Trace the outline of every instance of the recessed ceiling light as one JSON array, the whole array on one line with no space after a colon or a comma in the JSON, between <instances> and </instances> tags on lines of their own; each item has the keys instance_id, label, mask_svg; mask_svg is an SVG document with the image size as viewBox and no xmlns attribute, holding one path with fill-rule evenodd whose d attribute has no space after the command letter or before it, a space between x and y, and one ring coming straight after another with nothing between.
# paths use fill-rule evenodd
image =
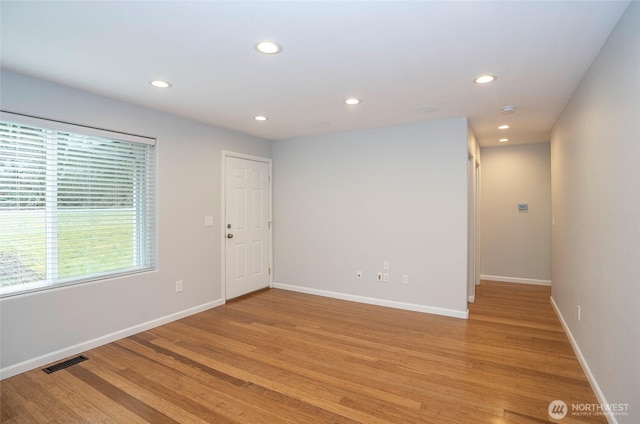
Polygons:
<instances>
[{"instance_id":1,"label":"recessed ceiling light","mask_svg":"<svg viewBox=\"0 0 640 424\"><path fill-rule=\"evenodd\" d=\"M505 114L511 114L515 112L516 110L516 106L510 105L506 106L505 105L502 109L502 112Z\"/></svg>"},{"instance_id":2,"label":"recessed ceiling light","mask_svg":"<svg viewBox=\"0 0 640 424\"><path fill-rule=\"evenodd\" d=\"M349 98L345 100L344 103L348 105L356 105L360 103L360 99L356 98Z\"/></svg>"},{"instance_id":3,"label":"recessed ceiling light","mask_svg":"<svg viewBox=\"0 0 640 424\"><path fill-rule=\"evenodd\" d=\"M497 142L504 143L509 141L509 139L507 138L502 138L497 140L499 141Z\"/></svg>"},{"instance_id":4,"label":"recessed ceiling light","mask_svg":"<svg viewBox=\"0 0 640 424\"><path fill-rule=\"evenodd\" d=\"M256 43L254 47L258 52L271 55L272 54L276 54L281 52L282 48L280 45L274 42L270 41L261 41L257 43Z\"/></svg>"},{"instance_id":5,"label":"recessed ceiling light","mask_svg":"<svg viewBox=\"0 0 640 424\"><path fill-rule=\"evenodd\" d=\"M154 80L149 82L149 84L157 88L170 88L172 85L168 82L161 80Z\"/></svg>"},{"instance_id":6,"label":"recessed ceiling light","mask_svg":"<svg viewBox=\"0 0 640 424\"><path fill-rule=\"evenodd\" d=\"M502 130L510 128L510 126L505 124L503 125L498 126L498 129Z\"/></svg>"},{"instance_id":7,"label":"recessed ceiling light","mask_svg":"<svg viewBox=\"0 0 640 424\"><path fill-rule=\"evenodd\" d=\"M254 117L254 120L259 121L264 121L268 120L267 116L259 115Z\"/></svg>"},{"instance_id":8,"label":"recessed ceiling light","mask_svg":"<svg viewBox=\"0 0 640 424\"><path fill-rule=\"evenodd\" d=\"M485 84L490 83L496 80L497 78L496 76L492 75L482 75L473 80L474 83L481 84Z\"/></svg>"}]
</instances>

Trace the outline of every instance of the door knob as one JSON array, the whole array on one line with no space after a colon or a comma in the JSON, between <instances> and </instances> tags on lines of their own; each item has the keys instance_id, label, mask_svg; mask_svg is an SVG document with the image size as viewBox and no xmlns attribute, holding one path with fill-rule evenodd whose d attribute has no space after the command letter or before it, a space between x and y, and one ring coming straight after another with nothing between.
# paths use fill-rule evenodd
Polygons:
<instances>
[{"instance_id":1,"label":"door knob","mask_svg":"<svg viewBox=\"0 0 640 424\"><path fill-rule=\"evenodd\" d=\"M229 239L233 238L233 234L227 234L227 238Z\"/></svg>"}]
</instances>

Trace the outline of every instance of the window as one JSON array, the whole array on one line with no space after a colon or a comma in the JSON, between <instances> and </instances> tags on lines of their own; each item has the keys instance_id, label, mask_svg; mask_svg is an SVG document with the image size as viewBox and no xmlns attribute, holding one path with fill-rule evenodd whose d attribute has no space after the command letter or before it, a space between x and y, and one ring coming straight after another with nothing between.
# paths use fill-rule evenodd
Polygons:
<instances>
[{"instance_id":1,"label":"window","mask_svg":"<svg viewBox=\"0 0 640 424\"><path fill-rule=\"evenodd\" d=\"M155 256L154 189L154 161L155 140L141 137L27 117L3 112L0 116L0 295L4 296L129 273L153 269Z\"/></svg>"}]
</instances>

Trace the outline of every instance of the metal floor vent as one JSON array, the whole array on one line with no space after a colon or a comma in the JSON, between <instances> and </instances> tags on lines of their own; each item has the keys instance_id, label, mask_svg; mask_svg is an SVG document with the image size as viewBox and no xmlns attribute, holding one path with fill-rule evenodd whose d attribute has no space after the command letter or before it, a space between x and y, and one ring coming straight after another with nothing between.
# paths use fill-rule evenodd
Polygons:
<instances>
[{"instance_id":1,"label":"metal floor vent","mask_svg":"<svg viewBox=\"0 0 640 424\"><path fill-rule=\"evenodd\" d=\"M76 357L48 367L44 368L43 371L48 374L58 371L79 363L89 359L82 355Z\"/></svg>"}]
</instances>

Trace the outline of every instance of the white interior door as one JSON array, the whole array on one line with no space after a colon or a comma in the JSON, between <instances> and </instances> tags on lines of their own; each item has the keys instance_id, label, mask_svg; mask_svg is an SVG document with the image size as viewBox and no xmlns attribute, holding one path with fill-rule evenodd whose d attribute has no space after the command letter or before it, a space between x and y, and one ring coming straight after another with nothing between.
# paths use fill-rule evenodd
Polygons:
<instances>
[{"instance_id":1,"label":"white interior door","mask_svg":"<svg viewBox=\"0 0 640 424\"><path fill-rule=\"evenodd\" d=\"M226 273L225 277L226 299L230 299L270 286L270 251L269 222L270 216L269 163L226 156L225 163L226 180L225 195L225 213L226 219L225 230L225 265Z\"/></svg>"}]
</instances>

